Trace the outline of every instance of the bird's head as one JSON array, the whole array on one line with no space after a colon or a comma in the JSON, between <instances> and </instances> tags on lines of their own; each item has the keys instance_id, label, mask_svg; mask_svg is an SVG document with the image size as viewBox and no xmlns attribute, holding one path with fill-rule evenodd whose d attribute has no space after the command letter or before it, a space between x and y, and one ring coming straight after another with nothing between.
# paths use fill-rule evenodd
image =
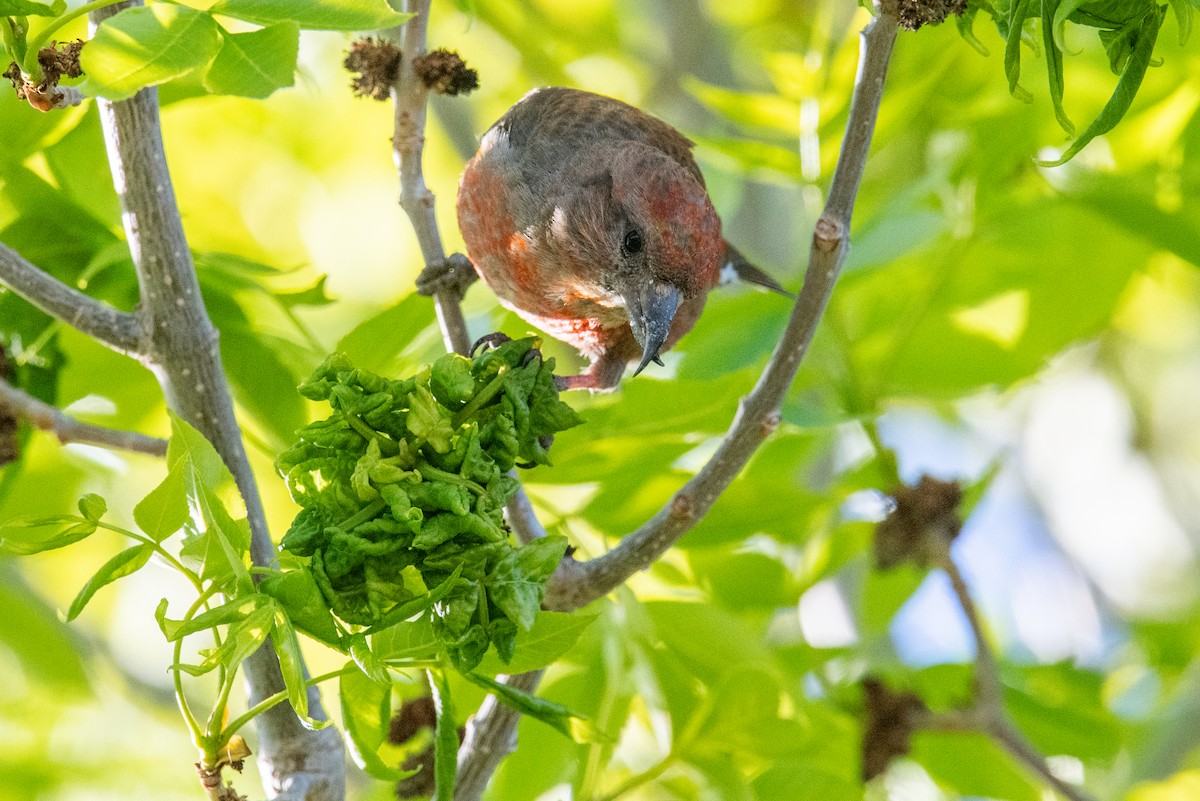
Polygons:
<instances>
[{"instance_id":1,"label":"bird's head","mask_svg":"<svg viewBox=\"0 0 1200 801\"><path fill-rule=\"evenodd\" d=\"M643 351L635 376L664 349L680 304L716 287L725 251L718 218L705 189L697 177L661 150L637 143L622 142L583 155L576 171L580 178L553 214L550 235L576 278L598 305L622 311Z\"/></svg>"}]
</instances>

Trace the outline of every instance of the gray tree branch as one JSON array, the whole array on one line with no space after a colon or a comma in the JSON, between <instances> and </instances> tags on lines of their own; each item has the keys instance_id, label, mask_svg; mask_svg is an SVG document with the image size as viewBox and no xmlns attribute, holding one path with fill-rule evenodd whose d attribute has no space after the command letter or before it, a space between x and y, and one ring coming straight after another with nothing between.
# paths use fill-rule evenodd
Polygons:
<instances>
[{"instance_id":1,"label":"gray tree branch","mask_svg":"<svg viewBox=\"0 0 1200 801\"><path fill-rule=\"evenodd\" d=\"M142 331L134 314L122 312L64 284L21 257L15 250L0 243L0 283L38 308L115 350L136 357L139 353Z\"/></svg>"},{"instance_id":2,"label":"gray tree branch","mask_svg":"<svg viewBox=\"0 0 1200 801\"><path fill-rule=\"evenodd\" d=\"M560 610L573 610L607 594L635 573L651 565L706 513L723 490L727 488L760 444L774 431L779 422L781 405L811 341L849 249L849 230L854 201L866 162L898 25L895 0L883 0L878 16L862 32L859 70L842 148L825 209L816 224L806 278L787 328L754 390L742 402L723 444L695 477L684 486L658 514L606 555L582 563L567 557L548 585L545 607ZM472 723L481 733L463 744L459 761L460 786L456 798L462 801L476 801L492 773L512 747L518 716L498 703L481 710ZM514 677L536 685L541 673Z\"/></svg>"},{"instance_id":3,"label":"gray tree branch","mask_svg":"<svg viewBox=\"0 0 1200 801\"><path fill-rule=\"evenodd\" d=\"M479 801L492 776L502 760L516 748L516 726L520 718L520 713L497 699L495 695L488 695L468 724L465 736L459 750L457 783L455 789L455 801ZM498 678L510 686L532 694L536 689L545 671L538 670L512 676Z\"/></svg>"},{"instance_id":4,"label":"gray tree branch","mask_svg":"<svg viewBox=\"0 0 1200 801\"><path fill-rule=\"evenodd\" d=\"M80 443L131 451L164 458L167 451L167 441L137 433L89 424L78 420L0 379L0 409L7 409L16 416L24 419L37 428L53 433L61 443Z\"/></svg>"},{"instance_id":5,"label":"gray tree branch","mask_svg":"<svg viewBox=\"0 0 1200 801\"><path fill-rule=\"evenodd\" d=\"M98 101L114 182L121 201L126 232L141 291L139 316L146 335L140 358L156 373L170 407L209 439L232 473L245 503L252 535L251 556L255 566L272 567L277 564L257 487L247 459L218 349L218 334L207 315L171 182L162 142L156 89L148 87L125 102ZM257 756L268 796L321 801L336 801L344 797L344 770L340 735L331 727L316 733L305 729L286 701L255 718L259 738ZM242 664L252 704L285 688L276 655L268 642ZM99 9L90 16L93 30L102 20L135 3L130 2ZM316 719L325 718L318 691L311 688L309 714Z\"/></svg>"},{"instance_id":6,"label":"gray tree branch","mask_svg":"<svg viewBox=\"0 0 1200 801\"><path fill-rule=\"evenodd\" d=\"M400 45L403 55L399 72L391 92L395 108L393 146L393 153L399 173L400 187L399 201L413 227L426 267L441 267L448 263L435 216L435 197L425 183L422 162L425 134L428 89L416 72L415 61L425 53L430 0L406 0L403 10L416 15L403 26L400 36ZM442 285L434 291L435 308L447 350L466 355L471 344L461 306L461 293L450 285Z\"/></svg>"},{"instance_id":7,"label":"gray tree branch","mask_svg":"<svg viewBox=\"0 0 1200 801\"><path fill-rule=\"evenodd\" d=\"M548 586L547 605L560 609L577 608L607 594L637 572L650 566L701 519L779 422L782 403L816 331L849 248L849 230L853 206L867 158L898 24L895 1L883 0L878 16L867 25L860 37L860 61L844 140L824 211L816 223L804 284L784 333L756 386L742 401L726 437L712 457L657 514L607 554L585 562L565 561Z\"/></svg>"}]
</instances>

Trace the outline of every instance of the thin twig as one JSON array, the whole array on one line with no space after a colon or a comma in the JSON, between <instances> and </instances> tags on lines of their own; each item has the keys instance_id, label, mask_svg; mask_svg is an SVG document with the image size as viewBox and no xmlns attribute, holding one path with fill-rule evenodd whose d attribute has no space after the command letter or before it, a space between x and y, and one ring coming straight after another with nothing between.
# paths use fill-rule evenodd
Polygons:
<instances>
[{"instance_id":1,"label":"thin twig","mask_svg":"<svg viewBox=\"0 0 1200 801\"><path fill-rule=\"evenodd\" d=\"M148 340L141 356L160 381L169 406L210 441L232 473L244 502L252 535L250 550L255 567L272 567L277 564L255 478L249 466L219 353L218 336L205 309L169 174L162 141L156 88L151 87L122 102L97 101L115 183L121 200L123 221L141 292L138 315ZM315 733L304 728L289 703L281 704L255 718L259 738L257 754L265 788L270 797L316 801L340 801L344 796L344 770L341 738L332 726ZM250 705L285 689L277 656L268 642L243 662ZM122 3L91 13L92 31L101 21L136 3ZM309 716L326 719L316 687L309 690Z\"/></svg>"},{"instance_id":2,"label":"thin twig","mask_svg":"<svg viewBox=\"0 0 1200 801\"><path fill-rule=\"evenodd\" d=\"M1043 755L1025 739L1023 735L1005 719L991 721L986 730L989 735L1015 758L1024 764L1048 783L1056 791L1072 801L1095 801L1090 794L1078 787L1064 781L1052 772Z\"/></svg>"},{"instance_id":3,"label":"thin twig","mask_svg":"<svg viewBox=\"0 0 1200 801\"><path fill-rule=\"evenodd\" d=\"M980 616L959 569L951 557L947 545L941 566L950 579L953 590L966 617L976 645L975 670L975 685L978 703L987 708L1002 708L1003 694L997 661L985 634Z\"/></svg>"},{"instance_id":4,"label":"thin twig","mask_svg":"<svg viewBox=\"0 0 1200 801\"><path fill-rule=\"evenodd\" d=\"M400 179L400 204L410 221L422 252L426 268L445 267L447 262L434 211L434 196L424 182L422 164L428 90L414 69L414 61L425 53L430 0L405 0L405 11L416 15L404 25L401 35L402 64L391 93L395 107L394 154ZM455 801L473 801L481 796L497 765L515 746L515 728L520 714L489 695L468 724L466 736L459 750L459 772L455 793ZM463 354L469 352L470 340L461 307L461 290L444 281L434 290L434 302L446 349ZM505 508L506 519L522 543L546 535L523 487ZM512 686L532 693L541 678L541 671L500 678Z\"/></svg>"},{"instance_id":5,"label":"thin twig","mask_svg":"<svg viewBox=\"0 0 1200 801\"><path fill-rule=\"evenodd\" d=\"M398 75L391 92L395 108L393 152L400 178L400 204L412 224L426 267L446 265L446 256L435 217L435 197L424 182L422 162L425 134L428 88L415 71L414 62L425 53L430 0L405 0L405 11L416 15L403 26L400 45L403 55ZM461 295L450 286L441 286L434 293L435 308L447 350L466 355L470 346L470 340L460 303Z\"/></svg>"},{"instance_id":6,"label":"thin twig","mask_svg":"<svg viewBox=\"0 0 1200 801\"><path fill-rule=\"evenodd\" d=\"M505 508L505 517L520 543L526 543L538 538L546 536L545 529L537 517L527 493L522 487Z\"/></svg>"},{"instance_id":7,"label":"thin twig","mask_svg":"<svg viewBox=\"0 0 1200 801\"><path fill-rule=\"evenodd\" d=\"M949 542L945 542L939 564L949 577L956 597L968 621L976 647L975 668L975 699L973 707L962 711L959 716L944 716L930 720L931 727L948 729L958 723L958 730L974 729L986 733L1013 756L1036 773L1057 791L1072 801L1093 801L1085 791L1062 780L1051 771L1044 756L1032 745L1010 721L1003 700L1003 686L1000 679L998 663L984 632L980 615L963 577L950 553Z\"/></svg>"},{"instance_id":8,"label":"thin twig","mask_svg":"<svg viewBox=\"0 0 1200 801\"><path fill-rule=\"evenodd\" d=\"M136 356L140 350L141 330L135 315L120 311L68 286L30 263L9 247L0 243L0 283L46 313L66 323L118 352ZM47 237L61 236L58 232L48 231Z\"/></svg>"},{"instance_id":9,"label":"thin twig","mask_svg":"<svg viewBox=\"0 0 1200 801\"><path fill-rule=\"evenodd\" d=\"M406 0L405 11L416 15L402 27L401 46L404 57L391 93L395 108L393 152L399 174L400 190L399 202L412 226L427 268L445 266L447 261L435 214L435 197L424 181L422 164L427 110L428 89L413 67L415 60L425 53L430 0ZM434 301L445 349L465 355L470 347L470 338L461 307L461 293L451 283L441 283L434 292ZM505 509L507 520L521 541L525 542L546 534L522 488ZM471 269L468 262L458 268Z\"/></svg>"},{"instance_id":10,"label":"thin twig","mask_svg":"<svg viewBox=\"0 0 1200 801\"><path fill-rule=\"evenodd\" d=\"M132 432L103 427L82 422L0 379L0 409L6 409L38 428L53 433L61 443L78 443L125 450L164 458L167 451L167 440Z\"/></svg>"},{"instance_id":11,"label":"thin twig","mask_svg":"<svg viewBox=\"0 0 1200 801\"><path fill-rule=\"evenodd\" d=\"M883 2L879 15L862 31L859 69L850 107L846 133L824 211L816 223L804 285L782 337L755 388L742 401L724 441L698 474L685 484L657 514L607 554L585 562L565 562L563 569L550 580L547 603L554 608L578 608L608 593L637 572L650 566L702 518L779 422L782 403L814 335L849 248L849 230L854 201L867 158L898 24L895 2Z\"/></svg>"}]
</instances>

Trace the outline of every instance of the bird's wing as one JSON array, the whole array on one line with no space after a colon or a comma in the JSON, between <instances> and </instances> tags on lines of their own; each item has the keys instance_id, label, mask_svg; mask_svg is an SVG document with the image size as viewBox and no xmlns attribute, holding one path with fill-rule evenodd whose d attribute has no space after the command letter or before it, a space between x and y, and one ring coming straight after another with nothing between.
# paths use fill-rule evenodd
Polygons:
<instances>
[{"instance_id":1,"label":"bird's wing","mask_svg":"<svg viewBox=\"0 0 1200 801\"><path fill-rule=\"evenodd\" d=\"M691 173L703 187L704 179L692 155L693 143L668 124L634 107L609 97L562 87L549 87L532 91L508 111L494 126L516 150L523 153L525 163L541 170L551 164L566 166L573 162L583 143L615 139L641 142L661 150Z\"/></svg>"},{"instance_id":2,"label":"bird's wing","mask_svg":"<svg viewBox=\"0 0 1200 801\"><path fill-rule=\"evenodd\" d=\"M721 273L722 284L730 283L736 279L779 294L789 298L794 298L793 294L784 289L774 278L749 262L741 252L726 240L726 247L728 260Z\"/></svg>"}]
</instances>

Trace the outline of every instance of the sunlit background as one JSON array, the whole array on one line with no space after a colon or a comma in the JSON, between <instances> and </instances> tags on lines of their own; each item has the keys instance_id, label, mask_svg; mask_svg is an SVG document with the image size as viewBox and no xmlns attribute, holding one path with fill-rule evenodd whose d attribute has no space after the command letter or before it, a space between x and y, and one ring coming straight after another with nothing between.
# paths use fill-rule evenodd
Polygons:
<instances>
[{"instance_id":1,"label":"sunlit background","mask_svg":"<svg viewBox=\"0 0 1200 801\"><path fill-rule=\"evenodd\" d=\"M984 56L949 25L901 35L854 224L852 256L775 437L683 546L598 608L584 641L543 683L547 694L583 709L617 741L578 747L536 722L521 726L522 749L498 773L491 799L600 799L667 759L667 768L621 795L622 799L860 798L855 682L869 671L897 675L971 661L971 636L943 574L871 570L868 539L892 480L874 457L880 444L895 449L903 481L925 474L983 485L954 551L1000 651L1034 737L1069 780L1084 777L1100 797L1168 801L1200 795L1200 275L1200 56L1170 19L1159 40L1159 56L1126 121L1063 168L1039 169L1031 159L1066 147L1047 98L1041 56L1026 50L1027 106L1008 94L1001 39L983 14L974 25ZM558 83L616 96L670 121L691 138L729 239L792 290L799 288L812 229L836 157L866 12L840 0L546 0L477 2L472 13L435 1L429 43L458 51L480 74L481 88L466 98L434 98L424 162L447 249L462 250L452 207L458 175L485 128L530 88ZM274 532L281 534L296 510L270 466L291 429L316 412L285 394L326 353L349 340L381 370L403 373L440 352L430 302L411 295L421 256L396 201L389 104L351 97L342 63L351 37L306 32L296 86L264 101L190 96L186 86L162 89L164 138L187 233L197 253L229 253L282 271L266 282L274 293L305 289L322 275L335 304L283 311L269 296L200 261ZM67 550L0 564L0 799L198 798L192 748L172 706L170 653L151 617L158 599L187 604L188 589L155 565L103 591L70 627L55 616L121 541L102 533ZM786 300L734 288L713 296L703 319L662 368L628 382L614 396L573 398L589 423L557 438L553 467L532 472L529 489L550 528L568 533L585 557L601 552L655 511L711 451L766 360L790 310ZM21 158L0 155L0 240L17 246L26 212L14 198L39 181L115 232L121 231L94 105L42 116L0 92L0 136ZM112 521L132 527L131 506L163 477L161 462L32 436L22 464L0 471L0 518L69 510L84 491L108 497ZM14 358L32 366L61 349L60 404L90 422L166 435L166 410L148 371L57 325L36 341L13 342ZM940 735L867 789L870 798L1042 797L1039 783L983 740L955 743ZM751 671L778 689L779 711L810 739L775 759L741 752L716 712L731 677ZM1067 109L1081 127L1105 104L1116 80L1093 32L1068 28ZM84 284L123 266L118 255L77 264L67 226L37 253ZM526 330L477 285L465 301L471 333ZM393 790L351 769L352 798L390 798ZM339 666L343 656L311 650L313 673ZM563 345L546 345L568 372L583 366ZM917 681L967 687L962 669ZM259 782L250 763L238 789L256 797ZM458 706L466 715L480 695L464 687Z\"/></svg>"}]
</instances>

